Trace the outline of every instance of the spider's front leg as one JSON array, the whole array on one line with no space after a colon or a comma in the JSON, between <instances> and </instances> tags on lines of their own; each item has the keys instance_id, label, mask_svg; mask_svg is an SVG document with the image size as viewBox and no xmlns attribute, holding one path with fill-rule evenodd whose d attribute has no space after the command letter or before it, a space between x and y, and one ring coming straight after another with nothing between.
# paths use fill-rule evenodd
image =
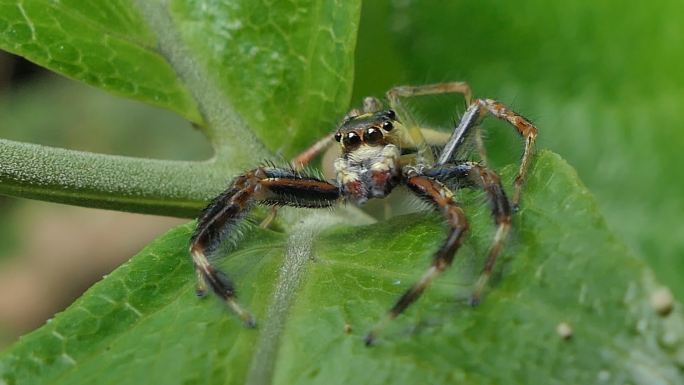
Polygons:
<instances>
[{"instance_id":1,"label":"spider's front leg","mask_svg":"<svg viewBox=\"0 0 684 385\"><path fill-rule=\"evenodd\" d=\"M329 134L320 139L312 145L296 156L290 161L290 167L295 170L298 171L305 169L312 160L330 146L333 141L334 132ZM273 206L266 216L261 222L259 226L262 228L268 228L277 216L278 211L277 206Z\"/></svg>"},{"instance_id":2,"label":"spider's front leg","mask_svg":"<svg viewBox=\"0 0 684 385\"><path fill-rule=\"evenodd\" d=\"M487 114L491 114L496 117L507 122L516 129L519 135L525 139L525 144L518 172L514 182L514 186L512 202L514 208L517 208L520 200L520 192L533 154L533 150L538 131L536 127L530 121L501 103L491 99L477 99L468 107L455 130L445 146L437 161L437 165L443 165L449 162L458 148L465 140L469 131L478 126Z\"/></svg>"},{"instance_id":3,"label":"spider's front leg","mask_svg":"<svg viewBox=\"0 0 684 385\"><path fill-rule=\"evenodd\" d=\"M413 168L407 167L404 179L404 183L417 195L433 205L444 214L450 229L444 243L434 255L432 265L414 285L404 293L386 315L368 334L365 339L366 345L371 345L379 332L387 322L395 318L400 314L410 305L417 300L431 282L435 278L451 265L457 250L461 243L468 226L464 212L456 203L450 190L443 184L437 180L422 174Z\"/></svg>"},{"instance_id":4,"label":"spider's front leg","mask_svg":"<svg viewBox=\"0 0 684 385\"><path fill-rule=\"evenodd\" d=\"M392 107L400 112L400 116L407 120L407 110L402 106L400 98L404 98L425 95L451 93L462 93L468 106L453 134L446 144L436 163L440 165L449 163L456 151L466 138L468 133L473 130L475 131L475 140L482 160L486 162L486 151L481 136L479 126L486 115L490 114L511 124L525 140L525 144L518 173L515 180L512 202L513 206L517 208L520 198L520 191L530 163L538 130L531 122L502 103L491 99L477 99L471 102L473 93L466 82L449 82L415 86L403 86L395 87L388 91L387 96ZM427 154L426 160L430 160L425 141L416 123L409 121L405 123L410 129L410 134L419 150Z\"/></svg>"},{"instance_id":5,"label":"spider's front leg","mask_svg":"<svg viewBox=\"0 0 684 385\"><path fill-rule=\"evenodd\" d=\"M489 202L493 218L497 228L487 255L487 259L473 291L470 302L474 306L479 304L482 293L490 277L497 258L507 237L511 224L511 209L508 199L502 186L499 176L493 171L478 163L465 161L455 164L442 165L425 171L426 175L447 183L450 181L455 182L460 186L467 187L475 186L485 191Z\"/></svg>"},{"instance_id":6,"label":"spider's front leg","mask_svg":"<svg viewBox=\"0 0 684 385\"><path fill-rule=\"evenodd\" d=\"M216 250L221 242L228 237L235 237L239 234L238 226L255 203L278 206L291 206L317 208L333 206L340 196L338 187L315 177L305 175L296 170L271 167L260 167L239 176L232 182L231 187L212 201L199 217L197 227L190 240L190 251L195 267L198 279L198 296L204 296L208 286L229 305L247 326L253 327L255 323L250 313L244 309L237 303L233 284L227 276L211 264L207 256Z\"/></svg>"}]
</instances>

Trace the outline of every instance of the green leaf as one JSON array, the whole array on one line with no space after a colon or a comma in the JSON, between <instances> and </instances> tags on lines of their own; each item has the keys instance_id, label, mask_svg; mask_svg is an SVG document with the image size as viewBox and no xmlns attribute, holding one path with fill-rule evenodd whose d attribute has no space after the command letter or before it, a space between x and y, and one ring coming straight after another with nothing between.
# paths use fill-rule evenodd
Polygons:
<instances>
[{"instance_id":1,"label":"green leaf","mask_svg":"<svg viewBox=\"0 0 684 385\"><path fill-rule=\"evenodd\" d=\"M37 0L25 1L3 0L0 4L0 48L17 54L59 73L128 97L144 101L173 110L195 122L203 122L197 107L182 81L163 56L157 51L157 38L128 0L118 0L94 3L85 3L79 0L55 1Z\"/></svg>"},{"instance_id":2,"label":"green leaf","mask_svg":"<svg viewBox=\"0 0 684 385\"><path fill-rule=\"evenodd\" d=\"M684 206L681 194L684 189L684 168L680 167L684 133L681 129L681 107L684 103L684 72L678 69L684 59L684 26L681 22L684 6L682 1L660 0L626 3L618 0L595 2L541 2L534 0L507 2L487 0L480 2L454 1L431 7L419 2L386 1L365 2L359 36L354 101L366 95L378 95L393 85L464 79L470 83L475 96L500 99L536 122L540 127L539 144L563 155L576 168L598 201L610 227L632 248L652 264L660 279L670 285L678 298L684 298L684 229L681 218ZM488 121L486 127L491 139L496 142L498 132L510 129ZM454 98L451 104L443 104L442 109L453 115L462 102ZM499 141L501 151L491 150L491 154L512 153L512 144Z\"/></svg>"},{"instance_id":3,"label":"green leaf","mask_svg":"<svg viewBox=\"0 0 684 385\"><path fill-rule=\"evenodd\" d=\"M491 219L479 196L463 195L471 223L471 235L452 266L408 311L390 324L375 347L365 348L362 336L429 264L430 256L445 235L442 223L435 215L413 214L366 226L337 225L328 215L311 214L288 235L255 229L236 251L219 263L235 279L241 300L258 316L258 330L246 329L214 296L201 300L194 297L194 273L185 247L193 227L192 223L170 231L87 292L83 297L40 329L26 336L0 358L0 376L6 384L142 383L152 378L164 384L208 383L347 384L423 383L448 384L522 383L531 384L603 383L620 384L681 383L684 379L684 329L679 304L668 317L659 316L648 301L656 288L651 271L608 231L594 201L570 167L554 153L539 152L524 190L522 209L515 217L513 235L505 248L486 300L479 308L469 308L464 301L477 274L492 235ZM564 321L572 330L572 337L564 340L555 330ZM510 183L514 170L511 166L504 171L504 179Z\"/></svg>"}]
</instances>

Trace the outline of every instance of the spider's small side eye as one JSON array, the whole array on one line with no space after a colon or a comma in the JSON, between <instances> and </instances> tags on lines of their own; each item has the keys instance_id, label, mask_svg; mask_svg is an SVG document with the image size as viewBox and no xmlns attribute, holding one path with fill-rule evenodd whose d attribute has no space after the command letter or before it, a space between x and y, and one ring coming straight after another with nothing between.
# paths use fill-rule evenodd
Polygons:
<instances>
[{"instance_id":1,"label":"spider's small side eye","mask_svg":"<svg viewBox=\"0 0 684 385\"><path fill-rule=\"evenodd\" d=\"M383 140L383 135L381 131L379 129L371 127L367 129L364 133L364 141L369 144L376 144Z\"/></svg>"},{"instance_id":2,"label":"spider's small side eye","mask_svg":"<svg viewBox=\"0 0 684 385\"><path fill-rule=\"evenodd\" d=\"M342 136L341 133L337 132L334 136L334 140L338 142L340 142Z\"/></svg>"},{"instance_id":3,"label":"spider's small side eye","mask_svg":"<svg viewBox=\"0 0 684 385\"><path fill-rule=\"evenodd\" d=\"M348 132L344 138L344 143L343 141L344 146L349 147L353 147L358 145L361 143L361 139L359 135L354 132Z\"/></svg>"},{"instance_id":4,"label":"spider's small side eye","mask_svg":"<svg viewBox=\"0 0 684 385\"><path fill-rule=\"evenodd\" d=\"M385 114L385 116L391 120L396 120L396 114L394 110L388 110Z\"/></svg>"},{"instance_id":5,"label":"spider's small side eye","mask_svg":"<svg viewBox=\"0 0 684 385\"><path fill-rule=\"evenodd\" d=\"M393 123L390 121L384 121L382 125L382 128L386 131L391 131L394 127L393 128Z\"/></svg>"}]
</instances>

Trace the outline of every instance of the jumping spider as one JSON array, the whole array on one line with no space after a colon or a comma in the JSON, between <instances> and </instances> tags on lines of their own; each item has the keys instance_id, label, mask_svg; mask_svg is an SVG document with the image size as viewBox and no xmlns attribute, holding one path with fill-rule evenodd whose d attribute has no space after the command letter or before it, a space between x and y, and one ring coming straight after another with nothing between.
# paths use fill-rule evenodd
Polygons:
<instances>
[{"instance_id":1,"label":"jumping spider","mask_svg":"<svg viewBox=\"0 0 684 385\"><path fill-rule=\"evenodd\" d=\"M456 181L455 186L480 188L486 193L497 229L491 244L485 265L473 291L471 304L477 304L510 228L512 208L516 208L520 198L520 190L530 162L537 131L531 122L499 102L489 99L472 100L469 86L464 81L428 85L395 87L386 93L391 109L383 110L379 99L365 98L363 110L354 109L348 113L336 130L296 157L289 168L281 168L271 165L258 167L235 178L230 187L212 201L199 218L197 227L190 241L190 251L198 277L198 295L205 294L208 286L232 308L248 326L255 326L252 316L236 302L234 287L229 279L209 262L206 256L214 251L225 236L229 235L255 204L317 208L329 207L343 200L361 204L372 198L385 198L397 185L404 185L416 195L431 204L445 216L450 229L443 244L434 255L431 265L418 281L401 296L387 314L366 336L365 343L370 345L384 324L400 314L419 297L434 278L449 267L468 227L466 218L446 183ZM435 161L432 151L434 144L425 140L424 131L416 125L401 104L401 98L440 93L462 93L468 106L453 132L444 143ZM521 162L513 187L513 199L509 201L502 187L499 176L484 165L484 152L478 126L488 113L507 122L526 140ZM341 155L335 162L336 184L302 172L302 167L334 141L339 142ZM471 130L480 151L481 162L454 159L455 153L463 145Z\"/></svg>"}]
</instances>

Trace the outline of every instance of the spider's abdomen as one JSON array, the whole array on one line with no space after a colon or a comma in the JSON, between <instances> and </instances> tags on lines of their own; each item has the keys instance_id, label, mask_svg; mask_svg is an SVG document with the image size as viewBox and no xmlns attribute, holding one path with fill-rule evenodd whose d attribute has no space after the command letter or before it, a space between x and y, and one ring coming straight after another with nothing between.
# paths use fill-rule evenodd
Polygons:
<instances>
[{"instance_id":1,"label":"spider's abdomen","mask_svg":"<svg viewBox=\"0 0 684 385\"><path fill-rule=\"evenodd\" d=\"M357 203L361 204L372 198L381 198L387 196L398 183L400 178L400 168L399 163L400 151L398 147L392 144L382 146L373 146L363 145L343 157L336 160L334 165L339 186L343 195L348 199Z\"/></svg>"}]
</instances>

